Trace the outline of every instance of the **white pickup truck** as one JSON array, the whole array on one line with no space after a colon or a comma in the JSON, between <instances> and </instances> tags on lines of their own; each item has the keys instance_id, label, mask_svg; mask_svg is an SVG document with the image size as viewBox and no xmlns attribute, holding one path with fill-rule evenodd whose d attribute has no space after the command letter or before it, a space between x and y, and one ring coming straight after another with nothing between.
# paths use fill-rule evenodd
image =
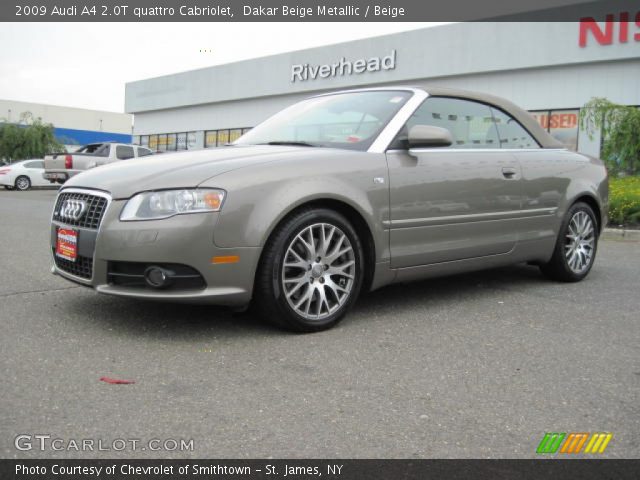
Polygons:
<instances>
[{"instance_id":1,"label":"white pickup truck","mask_svg":"<svg viewBox=\"0 0 640 480\"><path fill-rule=\"evenodd\" d=\"M86 170L117 161L141 157L153 154L153 151L147 148L128 144L105 142L85 145L75 152L71 153L60 153L45 156L43 177L51 183L63 183L71 177Z\"/></svg>"}]
</instances>

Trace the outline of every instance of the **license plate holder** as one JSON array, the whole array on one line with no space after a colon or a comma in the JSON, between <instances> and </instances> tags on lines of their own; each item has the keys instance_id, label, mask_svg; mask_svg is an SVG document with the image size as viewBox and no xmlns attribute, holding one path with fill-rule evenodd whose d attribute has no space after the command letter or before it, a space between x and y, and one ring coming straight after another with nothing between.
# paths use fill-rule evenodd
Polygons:
<instances>
[{"instance_id":1,"label":"license plate holder","mask_svg":"<svg viewBox=\"0 0 640 480\"><path fill-rule=\"evenodd\" d=\"M66 180L67 178L67 174L65 173L45 173L43 174L44 178L51 180Z\"/></svg>"},{"instance_id":2,"label":"license plate holder","mask_svg":"<svg viewBox=\"0 0 640 480\"><path fill-rule=\"evenodd\" d=\"M56 234L56 240L55 255L60 258L73 262L76 261L78 254L78 231L74 229L58 227Z\"/></svg>"}]
</instances>

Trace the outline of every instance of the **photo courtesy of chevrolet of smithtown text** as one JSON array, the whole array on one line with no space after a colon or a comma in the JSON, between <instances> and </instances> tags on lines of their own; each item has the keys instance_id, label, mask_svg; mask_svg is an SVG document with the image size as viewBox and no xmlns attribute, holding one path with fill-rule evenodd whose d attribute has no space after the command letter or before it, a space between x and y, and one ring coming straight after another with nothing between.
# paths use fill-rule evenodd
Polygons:
<instances>
[{"instance_id":1,"label":"photo courtesy of chevrolet of smithtown text","mask_svg":"<svg viewBox=\"0 0 640 480\"><path fill-rule=\"evenodd\" d=\"M636 479L640 468L640 148L640 4L631 0L394 0L21 0L0 4L0 340L0 366L4 374L0 398L0 480L152 479L422 480L427 479Z\"/></svg>"}]
</instances>

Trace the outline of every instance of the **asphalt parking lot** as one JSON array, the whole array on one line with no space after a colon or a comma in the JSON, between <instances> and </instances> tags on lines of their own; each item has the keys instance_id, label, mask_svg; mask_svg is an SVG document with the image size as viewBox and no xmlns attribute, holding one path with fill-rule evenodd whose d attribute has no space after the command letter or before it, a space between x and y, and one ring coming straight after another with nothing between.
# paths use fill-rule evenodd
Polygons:
<instances>
[{"instance_id":1,"label":"asphalt parking lot","mask_svg":"<svg viewBox=\"0 0 640 480\"><path fill-rule=\"evenodd\" d=\"M100 458L143 457L244 458L263 457L366 458L499 458L532 457L545 432L613 432L613 438L603 457L640 457L640 242L602 241L595 267L587 280L577 285L547 282L534 267L522 266L385 288L362 298L350 315L337 329L312 335L296 335L278 331L247 314L234 315L224 309L149 303L102 296L49 274L48 226L55 190L24 192L0 192L0 364L3 374L0 405L0 455L5 458L55 457ZM192 452L112 451L17 451L13 441L19 434L46 434L68 440L96 439L112 446L113 439L194 439ZM98 380L103 376L135 380L133 385L109 385Z\"/></svg>"}]
</instances>

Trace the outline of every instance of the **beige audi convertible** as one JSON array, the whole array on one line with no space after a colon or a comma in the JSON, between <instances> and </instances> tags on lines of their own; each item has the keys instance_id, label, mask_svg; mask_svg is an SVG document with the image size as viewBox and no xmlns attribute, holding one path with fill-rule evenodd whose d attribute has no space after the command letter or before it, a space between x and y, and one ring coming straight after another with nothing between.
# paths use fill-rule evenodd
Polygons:
<instances>
[{"instance_id":1,"label":"beige audi convertible","mask_svg":"<svg viewBox=\"0 0 640 480\"><path fill-rule=\"evenodd\" d=\"M50 243L54 274L106 294L142 299L219 304L241 308L252 304L260 315L285 328L305 332L323 330L336 324L355 302L360 292L397 282L526 262L539 265L543 274L555 280L571 282L584 279L594 264L600 231L607 221L608 175L600 160L567 150L544 131L528 113L505 100L487 95L452 90L391 87L336 92L309 98L278 113L225 148L170 154L102 166L73 177L59 192L53 210Z\"/></svg>"}]
</instances>

